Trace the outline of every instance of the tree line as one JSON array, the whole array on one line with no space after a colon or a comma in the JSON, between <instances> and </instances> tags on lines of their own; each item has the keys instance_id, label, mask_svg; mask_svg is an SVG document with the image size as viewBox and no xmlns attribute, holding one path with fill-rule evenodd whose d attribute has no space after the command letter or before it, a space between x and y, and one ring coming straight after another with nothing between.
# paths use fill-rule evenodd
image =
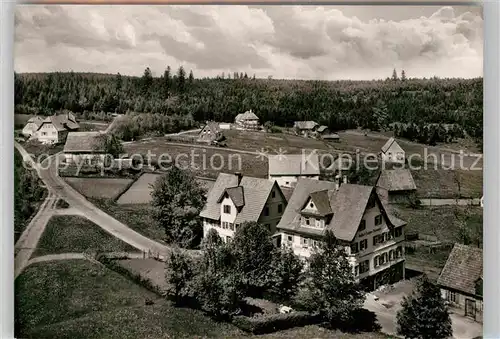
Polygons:
<instances>
[{"instance_id":1,"label":"tree line","mask_svg":"<svg viewBox=\"0 0 500 339\"><path fill-rule=\"evenodd\" d=\"M16 113L51 114L59 110L67 109L77 113L100 112L126 113L132 112L181 117L191 117L196 121L214 120L231 123L236 115L250 109L256 112L262 122L270 121L276 125L291 127L296 120L313 120L334 130L362 127L374 130L391 129L390 123L413 124L456 124L470 135L478 139L482 139L482 111L483 91L482 78L470 79L429 79L389 78L385 80L361 81L317 81L256 79L243 74L210 78L195 78L192 71L188 73L181 67L175 72L168 66L160 77L154 77L150 68L146 69L141 77L106 74L80 73L49 73L15 74L15 95Z\"/></svg>"}]
</instances>

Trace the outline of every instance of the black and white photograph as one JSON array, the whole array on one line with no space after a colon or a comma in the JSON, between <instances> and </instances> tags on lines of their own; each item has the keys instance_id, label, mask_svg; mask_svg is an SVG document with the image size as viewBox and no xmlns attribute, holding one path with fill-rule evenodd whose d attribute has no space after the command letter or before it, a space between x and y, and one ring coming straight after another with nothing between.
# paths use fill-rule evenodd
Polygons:
<instances>
[{"instance_id":1,"label":"black and white photograph","mask_svg":"<svg viewBox=\"0 0 500 339\"><path fill-rule=\"evenodd\" d=\"M400 338L441 339L483 339L483 6L323 5L88 5L22 4L15 5L14 32L14 325L16 338L50 339L285 338L379 339Z\"/></svg>"}]
</instances>

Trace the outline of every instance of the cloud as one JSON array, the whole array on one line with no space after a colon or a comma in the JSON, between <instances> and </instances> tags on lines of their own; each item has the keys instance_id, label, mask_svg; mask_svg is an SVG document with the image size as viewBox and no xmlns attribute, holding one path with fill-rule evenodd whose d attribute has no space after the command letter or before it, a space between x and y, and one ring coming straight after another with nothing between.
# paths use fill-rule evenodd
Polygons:
<instances>
[{"instance_id":1,"label":"cloud","mask_svg":"<svg viewBox=\"0 0 500 339\"><path fill-rule=\"evenodd\" d=\"M263 77L319 79L361 79L384 78L391 74L393 68L404 69L409 77L473 77L482 76L483 23L480 13L459 11L452 7L442 7L430 15L399 20L394 13L394 19L360 19L344 10L328 6L93 6L39 6L21 5L17 7L15 21L15 67L18 72L61 71L72 70L140 75L148 65L156 74L161 74L168 64L175 69L181 65L194 71L196 76L212 76L225 72L245 72Z\"/></svg>"}]
</instances>

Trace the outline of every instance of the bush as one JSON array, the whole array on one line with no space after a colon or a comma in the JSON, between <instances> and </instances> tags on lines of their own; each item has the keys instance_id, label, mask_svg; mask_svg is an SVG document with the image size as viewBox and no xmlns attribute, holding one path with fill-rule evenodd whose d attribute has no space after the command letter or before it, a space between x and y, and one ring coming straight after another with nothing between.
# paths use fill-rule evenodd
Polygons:
<instances>
[{"instance_id":1,"label":"bush","mask_svg":"<svg viewBox=\"0 0 500 339\"><path fill-rule=\"evenodd\" d=\"M306 312L292 312L294 313L282 314L275 314L267 316L255 317L238 316L234 317L232 323L239 328L244 331L256 334L260 334L273 332L288 329L290 328L303 326L320 323L322 321L319 315Z\"/></svg>"},{"instance_id":2,"label":"bush","mask_svg":"<svg viewBox=\"0 0 500 339\"><path fill-rule=\"evenodd\" d=\"M63 209L68 208L69 208L69 204L63 199L59 199L57 202L56 207L59 208Z\"/></svg>"}]
</instances>

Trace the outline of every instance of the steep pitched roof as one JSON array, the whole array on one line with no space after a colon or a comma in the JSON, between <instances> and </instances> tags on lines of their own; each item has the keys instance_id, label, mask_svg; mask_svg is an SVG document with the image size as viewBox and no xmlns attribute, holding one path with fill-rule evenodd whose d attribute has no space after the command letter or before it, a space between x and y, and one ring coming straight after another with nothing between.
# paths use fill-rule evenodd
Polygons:
<instances>
[{"instance_id":1,"label":"steep pitched roof","mask_svg":"<svg viewBox=\"0 0 500 339\"><path fill-rule=\"evenodd\" d=\"M416 186L411 173L409 169L394 169L392 170L382 170L377 181L377 186L385 189L389 191L401 191L416 190Z\"/></svg>"},{"instance_id":2,"label":"steep pitched roof","mask_svg":"<svg viewBox=\"0 0 500 339\"><path fill-rule=\"evenodd\" d=\"M371 195L376 193L373 187L369 186L350 184L342 184L337 191L333 182L300 178L294 191L290 199L280 222L277 227L283 230L288 230L321 235L327 230L331 230L338 239L348 241L352 241L356 234L360 223ZM326 199L333 214L331 221L324 230L316 230L304 229L300 224L300 212L305 203L311 195L317 198ZM405 222L388 213L386 207L378 200L381 205L381 210L387 217L389 223L394 226L403 226ZM324 193L314 193L319 191L323 192L327 191L327 195Z\"/></svg>"},{"instance_id":3,"label":"steep pitched roof","mask_svg":"<svg viewBox=\"0 0 500 339\"><path fill-rule=\"evenodd\" d=\"M79 125L73 115L69 116L69 120L68 118L68 114L60 114L58 115L54 115L46 117L42 122L39 127L40 128L43 124L47 123L51 123L56 129L58 131L63 131L67 129L70 130L78 129Z\"/></svg>"},{"instance_id":4,"label":"steep pitched roof","mask_svg":"<svg viewBox=\"0 0 500 339\"><path fill-rule=\"evenodd\" d=\"M215 134L221 131L219 124L213 121L207 121L205 126L200 133L207 127Z\"/></svg>"},{"instance_id":5,"label":"steep pitched roof","mask_svg":"<svg viewBox=\"0 0 500 339\"><path fill-rule=\"evenodd\" d=\"M241 186L238 186L234 187L226 188L217 202L220 203L225 195L227 194L229 197L233 202L237 208L241 208L245 205L244 192L243 187Z\"/></svg>"},{"instance_id":6,"label":"steep pitched roof","mask_svg":"<svg viewBox=\"0 0 500 339\"><path fill-rule=\"evenodd\" d=\"M219 173L217 179L207 195L207 200L204 208L200 214L201 217L216 220L220 219L220 207L217 202L221 195L222 195L226 188L236 186L238 179L236 175L232 174L223 173Z\"/></svg>"},{"instance_id":7,"label":"steep pitched roof","mask_svg":"<svg viewBox=\"0 0 500 339\"><path fill-rule=\"evenodd\" d=\"M103 134L99 132L69 132L64 147L63 152L68 153L80 152L89 153L101 153L105 151L104 147L104 143L102 138Z\"/></svg>"},{"instance_id":8,"label":"steep pitched roof","mask_svg":"<svg viewBox=\"0 0 500 339\"><path fill-rule=\"evenodd\" d=\"M482 249L460 244L455 244L437 281L437 284L443 287L456 290L462 292L472 295L476 295L476 282L482 277L483 263L483 253Z\"/></svg>"},{"instance_id":9,"label":"steep pitched roof","mask_svg":"<svg viewBox=\"0 0 500 339\"><path fill-rule=\"evenodd\" d=\"M311 130L315 128L319 124L314 121L295 121L294 126L295 127L302 130Z\"/></svg>"},{"instance_id":10,"label":"steep pitched roof","mask_svg":"<svg viewBox=\"0 0 500 339\"><path fill-rule=\"evenodd\" d=\"M321 190L323 191L318 191L310 193L310 197L316 207L317 210L319 214L324 216L332 213L332 210L329 201L329 191L327 190Z\"/></svg>"},{"instance_id":11,"label":"steep pitched roof","mask_svg":"<svg viewBox=\"0 0 500 339\"><path fill-rule=\"evenodd\" d=\"M37 127L42 123L44 119L42 117L38 116L34 116L28 119L27 123L34 123Z\"/></svg>"},{"instance_id":12,"label":"steep pitched roof","mask_svg":"<svg viewBox=\"0 0 500 339\"><path fill-rule=\"evenodd\" d=\"M281 155L271 156L268 158L269 168L269 175L320 175L319 162L319 158L318 154L303 155L297 154L291 154L289 155Z\"/></svg>"},{"instance_id":13,"label":"steep pitched roof","mask_svg":"<svg viewBox=\"0 0 500 339\"><path fill-rule=\"evenodd\" d=\"M398 147L402 149L401 147L392 136L382 147L381 149L382 153L386 153L390 147L394 144Z\"/></svg>"},{"instance_id":14,"label":"steep pitched roof","mask_svg":"<svg viewBox=\"0 0 500 339\"><path fill-rule=\"evenodd\" d=\"M236 205L240 204L241 208L236 218L235 223L242 223L248 221L258 221L266 202L274 185L279 188L276 183L266 179L250 177L242 177L239 187L237 184L237 176L232 174L220 173L212 189L208 192L207 201L204 208L200 214L201 217L216 220L220 219L220 206L219 202L221 197L224 193L228 194Z\"/></svg>"},{"instance_id":15,"label":"steep pitched roof","mask_svg":"<svg viewBox=\"0 0 500 339\"><path fill-rule=\"evenodd\" d=\"M250 110L243 113L239 114L236 116L236 120L256 120L260 119L256 116L256 114L251 111L253 110Z\"/></svg>"}]
</instances>

